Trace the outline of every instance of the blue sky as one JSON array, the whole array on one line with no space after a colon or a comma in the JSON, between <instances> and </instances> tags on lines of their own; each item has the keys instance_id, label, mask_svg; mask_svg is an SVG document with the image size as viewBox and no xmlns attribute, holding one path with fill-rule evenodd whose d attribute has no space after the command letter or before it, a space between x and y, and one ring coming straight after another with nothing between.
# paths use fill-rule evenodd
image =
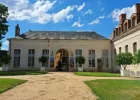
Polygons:
<instances>
[{"instance_id":1,"label":"blue sky","mask_svg":"<svg viewBox=\"0 0 140 100\"><path fill-rule=\"evenodd\" d=\"M52 31L50 30L61 31L95 31L100 34L108 38L109 38L112 31L118 24L119 23L118 16L122 13L127 13L129 19L131 15L131 14L135 12L135 8L134 4L139 3L139 0L92 0L0 0L0 4L1 3L7 6L8 6L9 10L8 25L9 23L9 30L5 38L2 40L3 44L2 49L8 49L8 43L7 38L11 38L15 36L15 25L18 24L20 25L21 33L27 32L29 29L32 30L45 30Z\"/></svg>"}]
</instances>

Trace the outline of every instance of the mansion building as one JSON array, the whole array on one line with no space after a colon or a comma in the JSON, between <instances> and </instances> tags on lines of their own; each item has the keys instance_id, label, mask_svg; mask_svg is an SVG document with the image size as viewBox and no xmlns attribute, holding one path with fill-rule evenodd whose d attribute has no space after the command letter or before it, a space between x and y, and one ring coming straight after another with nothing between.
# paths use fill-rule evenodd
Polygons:
<instances>
[{"instance_id":1,"label":"mansion building","mask_svg":"<svg viewBox=\"0 0 140 100\"><path fill-rule=\"evenodd\" d=\"M9 38L9 52L12 57L12 59L10 63L9 70L40 70L41 64L38 60L39 57L44 56L48 57L47 63L45 65L46 70L51 71L57 70L56 69L56 65L58 64L55 64L57 58L61 63L61 67L60 69L64 71L76 71L77 69L76 57L80 56L84 56L86 60L85 59L85 64L82 65L84 69L84 71L114 71L119 70L119 67L116 67L115 62L115 58L116 54L118 54L122 52L130 52L133 54L138 50L136 49L140 49L140 4L136 4L136 13L132 14L131 18L130 19L126 19L126 14L121 14L120 17L120 22L117 28L114 29L110 39L108 39L102 36L95 32L83 32L61 31L35 31L29 30L29 31L22 34L20 34L20 29L19 25L16 26L15 33L15 37L13 38Z\"/></svg>"}]
</instances>

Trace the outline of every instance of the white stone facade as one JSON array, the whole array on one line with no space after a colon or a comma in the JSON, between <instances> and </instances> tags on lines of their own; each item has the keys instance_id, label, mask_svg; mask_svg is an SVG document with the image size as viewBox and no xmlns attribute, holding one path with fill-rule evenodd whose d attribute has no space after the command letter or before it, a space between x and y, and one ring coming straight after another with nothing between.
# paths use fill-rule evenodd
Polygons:
<instances>
[{"instance_id":1,"label":"white stone facade","mask_svg":"<svg viewBox=\"0 0 140 100\"><path fill-rule=\"evenodd\" d=\"M20 66L19 68L15 68L13 65L13 61L12 59L10 65L9 70L39 70L41 66L42 65L38 62L38 58L42 55L42 50L45 49L49 49L50 53L49 54L49 58L51 55L51 51L53 51L53 56L55 57L57 51L61 49L65 49L67 50L69 54L69 59L70 57L71 52L73 52L74 59L75 57L75 50L77 49L81 49L82 51L82 56L84 56L86 60L85 64L83 66L84 70L88 71L91 70L97 71L97 60L98 58L102 58L102 51L104 50L108 50L108 65L106 68L103 64L102 69L103 71L107 71L111 70L111 49L110 40L49 40L49 48L48 45L48 40L39 40L21 39L11 39L10 42L10 53L12 57L13 60L14 58L14 49L20 49ZM30 49L34 49L35 51L35 59L34 63L35 63L33 68L29 68L28 65L28 50ZM88 55L89 50L95 50L95 67L89 67L89 53ZM49 62L49 67L47 67L47 70L54 70L54 68L50 68L50 64ZM74 64L74 69L78 69L76 67L76 64Z\"/></svg>"}]
</instances>

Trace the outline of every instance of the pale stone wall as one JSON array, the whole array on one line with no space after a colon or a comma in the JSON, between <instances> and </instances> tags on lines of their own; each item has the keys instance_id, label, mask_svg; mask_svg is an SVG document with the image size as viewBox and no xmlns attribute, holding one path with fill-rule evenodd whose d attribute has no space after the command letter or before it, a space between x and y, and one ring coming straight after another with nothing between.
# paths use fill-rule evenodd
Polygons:
<instances>
[{"instance_id":1,"label":"pale stone wall","mask_svg":"<svg viewBox=\"0 0 140 100\"><path fill-rule=\"evenodd\" d=\"M102 58L102 50L106 49L109 52L108 57L109 58L108 62L109 66L108 67L104 67L103 70L110 70L111 68L111 49L110 40L50 40L49 43L50 47L49 50L54 52L54 58L56 53L59 49L64 49L68 50L69 54L71 53L69 52L73 52L73 53L75 57L75 50L78 49L82 49L82 54L86 59L86 61L84 65L83 64L84 69L89 69L88 52L88 50L92 49L95 50L95 68L91 68L96 70L97 68L97 60L98 58ZM13 60L11 60L10 69L10 70L27 70L31 69L35 70L39 70L41 65L38 61L38 59L42 54L42 50L44 49L48 49L48 40L38 40L20 39L22 40L18 39L20 40L11 40L11 45L10 47L12 59L13 59L14 49L21 49L20 63L21 65L19 69L17 68L15 69L13 66ZM35 49L35 67L33 68L28 68L28 49Z\"/></svg>"},{"instance_id":2,"label":"pale stone wall","mask_svg":"<svg viewBox=\"0 0 140 100\"><path fill-rule=\"evenodd\" d=\"M127 71L128 76L133 77L140 77L140 64L136 64L138 65L127 65L125 71Z\"/></svg>"},{"instance_id":3,"label":"pale stone wall","mask_svg":"<svg viewBox=\"0 0 140 100\"><path fill-rule=\"evenodd\" d=\"M125 46L128 45L128 52L132 53L133 55L133 43L136 42L137 42L137 49L140 49L140 30L137 31L133 33L118 40L114 42L114 47L116 50L117 54L119 54L119 47L121 47L121 52L125 52ZM113 67L116 69L114 70L118 70L121 68L117 67ZM133 32L133 29L132 30Z\"/></svg>"}]
</instances>

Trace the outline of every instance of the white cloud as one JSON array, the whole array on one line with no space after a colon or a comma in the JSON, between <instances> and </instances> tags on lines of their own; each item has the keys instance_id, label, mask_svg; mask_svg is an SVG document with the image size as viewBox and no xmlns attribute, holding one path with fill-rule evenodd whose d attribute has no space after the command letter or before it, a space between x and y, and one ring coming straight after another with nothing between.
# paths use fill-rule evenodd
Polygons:
<instances>
[{"instance_id":1,"label":"white cloud","mask_svg":"<svg viewBox=\"0 0 140 100\"><path fill-rule=\"evenodd\" d=\"M39 0L34 3L35 4L31 4L30 5L29 0L10 0L6 2L5 0L2 0L2 3L6 4L9 8L9 15L8 19L13 20L19 20L21 21L26 20L31 22L42 23L40 24L46 23L50 21L51 21L51 14L46 13L53 7L53 6L56 2L57 1L52 1L52 2L49 0Z\"/></svg>"},{"instance_id":2,"label":"white cloud","mask_svg":"<svg viewBox=\"0 0 140 100\"><path fill-rule=\"evenodd\" d=\"M111 16L114 22L115 21L119 21L119 16L124 13L128 14L127 15L127 18L130 18L133 13L135 13L135 5L131 6L133 7L128 7L121 9L115 9L111 12Z\"/></svg>"},{"instance_id":3,"label":"white cloud","mask_svg":"<svg viewBox=\"0 0 140 100\"><path fill-rule=\"evenodd\" d=\"M69 20L73 18L73 15L71 14L69 15L68 16L67 14L66 19Z\"/></svg>"},{"instance_id":4,"label":"white cloud","mask_svg":"<svg viewBox=\"0 0 140 100\"><path fill-rule=\"evenodd\" d=\"M85 2L77 8L77 11L81 11L85 6Z\"/></svg>"},{"instance_id":5,"label":"white cloud","mask_svg":"<svg viewBox=\"0 0 140 100\"><path fill-rule=\"evenodd\" d=\"M81 27L85 25L80 23L80 19L79 17L78 21L73 23L72 27Z\"/></svg>"},{"instance_id":6,"label":"white cloud","mask_svg":"<svg viewBox=\"0 0 140 100\"><path fill-rule=\"evenodd\" d=\"M98 19L94 20L93 21L88 24L90 25L97 24L101 21Z\"/></svg>"},{"instance_id":7,"label":"white cloud","mask_svg":"<svg viewBox=\"0 0 140 100\"><path fill-rule=\"evenodd\" d=\"M82 15L92 14L93 13L92 10L88 10Z\"/></svg>"},{"instance_id":8,"label":"white cloud","mask_svg":"<svg viewBox=\"0 0 140 100\"><path fill-rule=\"evenodd\" d=\"M64 19L70 20L69 19L73 18L73 15L68 13L70 13L70 11L74 10L75 6L69 6L65 9L62 9L62 10L55 14L53 14L53 19L54 23L57 23L61 21L64 21Z\"/></svg>"},{"instance_id":9,"label":"white cloud","mask_svg":"<svg viewBox=\"0 0 140 100\"><path fill-rule=\"evenodd\" d=\"M93 21L88 24L90 25L96 24L100 23L100 20L105 18L105 16L100 16L94 20Z\"/></svg>"},{"instance_id":10,"label":"white cloud","mask_svg":"<svg viewBox=\"0 0 140 100\"><path fill-rule=\"evenodd\" d=\"M34 23L45 24L51 21L55 23L57 23L65 20L69 20L73 18L73 14L71 14L71 11L77 8L79 6L75 5L77 6L69 6L55 13L50 13L49 11L53 8L57 1L58 0L36 0L36 2L31 4L29 1L30 0L2 0L1 3L2 3L9 7L9 15L8 19L10 20L14 20L27 21ZM84 6L81 6L81 10L83 7Z\"/></svg>"},{"instance_id":11,"label":"white cloud","mask_svg":"<svg viewBox=\"0 0 140 100\"><path fill-rule=\"evenodd\" d=\"M106 17L104 16L99 16L98 19L104 19Z\"/></svg>"},{"instance_id":12,"label":"white cloud","mask_svg":"<svg viewBox=\"0 0 140 100\"><path fill-rule=\"evenodd\" d=\"M4 46L8 46L9 45L9 41L8 40L2 43Z\"/></svg>"},{"instance_id":13,"label":"white cloud","mask_svg":"<svg viewBox=\"0 0 140 100\"><path fill-rule=\"evenodd\" d=\"M104 11L104 8L102 8L101 11Z\"/></svg>"},{"instance_id":14,"label":"white cloud","mask_svg":"<svg viewBox=\"0 0 140 100\"><path fill-rule=\"evenodd\" d=\"M6 47L1 47L1 50L8 50L8 48Z\"/></svg>"}]
</instances>

